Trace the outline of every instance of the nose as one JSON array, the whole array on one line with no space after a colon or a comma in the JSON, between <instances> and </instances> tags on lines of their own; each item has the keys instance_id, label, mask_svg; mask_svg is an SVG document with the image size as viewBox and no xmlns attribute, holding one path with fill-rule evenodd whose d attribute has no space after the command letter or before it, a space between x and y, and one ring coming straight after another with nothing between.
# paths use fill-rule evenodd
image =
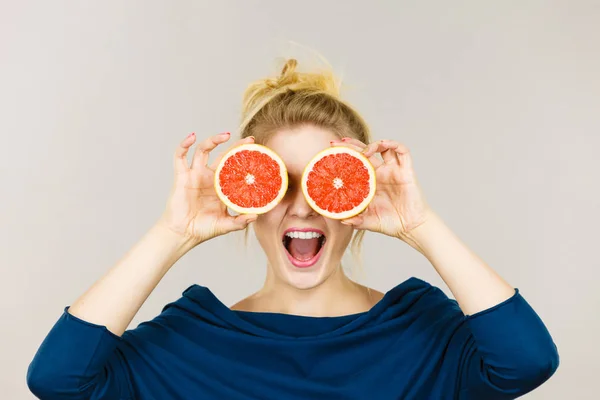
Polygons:
<instances>
[{"instance_id":1,"label":"nose","mask_svg":"<svg viewBox=\"0 0 600 400\"><path fill-rule=\"evenodd\" d=\"M310 206L307 202L300 187L294 186L296 187L290 187L288 193L289 208L288 209L290 214L293 216L304 219L310 218L316 216L316 213Z\"/></svg>"}]
</instances>

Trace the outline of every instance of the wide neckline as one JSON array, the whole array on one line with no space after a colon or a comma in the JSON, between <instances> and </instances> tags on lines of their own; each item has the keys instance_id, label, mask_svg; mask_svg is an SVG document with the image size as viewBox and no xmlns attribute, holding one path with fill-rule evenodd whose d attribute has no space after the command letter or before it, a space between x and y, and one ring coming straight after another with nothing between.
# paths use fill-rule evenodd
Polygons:
<instances>
[{"instance_id":1,"label":"wide neckline","mask_svg":"<svg viewBox=\"0 0 600 400\"><path fill-rule=\"evenodd\" d=\"M308 316L304 315L292 314L273 312L269 312L238 310L233 310L227 307L231 311L235 313L248 315L267 316L280 316L301 319L312 319L316 320L337 319L344 319L354 317L358 317L362 315L367 314L370 310L362 312L350 314L335 316ZM377 304L383 300L382 298ZM377 305L375 304L371 309Z\"/></svg>"},{"instance_id":2,"label":"wide neckline","mask_svg":"<svg viewBox=\"0 0 600 400\"><path fill-rule=\"evenodd\" d=\"M272 312L265 312L232 310L226 305L207 287L196 284L191 285L184 293L184 297L189 297L194 300L228 325L252 335L283 339L292 339L296 340L321 338L339 335L356 329L365 324L377 315L381 314L396 297L396 293L405 291L406 286L416 285L420 287L432 286L428 283L415 277L410 277L384 293L383 298L367 311L352 314L337 316L309 316ZM340 323L337 327L330 331L314 334L308 334L299 336L270 331L250 321L269 317L279 320L283 323L294 323L314 324L320 322L329 322L333 324Z\"/></svg>"}]
</instances>

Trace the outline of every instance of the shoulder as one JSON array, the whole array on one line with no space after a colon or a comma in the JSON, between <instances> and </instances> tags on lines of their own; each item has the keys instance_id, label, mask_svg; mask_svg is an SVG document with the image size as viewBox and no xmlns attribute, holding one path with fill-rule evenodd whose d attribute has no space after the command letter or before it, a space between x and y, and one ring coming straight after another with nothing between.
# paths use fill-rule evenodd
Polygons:
<instances>
[{"instance_id":1,"label":"shoulder","mask_svg":"<svg viewBox=\"0 0 600 400\"><path fill-rule=\"evenodd\" d=\"M377 306L382 314L386 315L390 318L413 318L417 320L444 323L448 323L452 321L458 322L462 322L465 317L457 302L446 295L443 290L425 281L415 277L411 277L393 288L387 292Z\"/></svg>"},{"instance_id":2,"label":"shoulder","mask_svg":"<svg viewBox=\"0 0 600 400\"><path fill-rule=\"evenodd\" d=\"M179 298L164 305L160 313L151 319L143 322L133 329L127 331L129 339L149 339L169 332L188 333L192 336L199 334L204 330L228 326L226 315L228 310L207 287L194 284L185 289Z\"/></svg>"},{"instance_id":3,"label":"shoulder","mask_svg":"<svg viewBox=\"0 0 600 400\"><path fill-rule=\"evenodd\" d=\"M453 301L438 287L433 285L426 281L416 277L411 277L400 283L385 293L385 298L389 298L392 301L397 301L401 300L405 301L410 300L414 300L414 301L427 299L432 300L437 300L443 302Z\"/></svg>"}]
</instances>

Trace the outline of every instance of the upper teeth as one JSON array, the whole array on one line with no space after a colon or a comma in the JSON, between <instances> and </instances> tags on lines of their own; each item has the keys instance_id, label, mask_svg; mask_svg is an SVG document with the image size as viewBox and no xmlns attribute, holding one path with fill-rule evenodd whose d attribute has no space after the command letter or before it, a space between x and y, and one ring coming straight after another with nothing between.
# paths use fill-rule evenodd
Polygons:
<instances>
[{"instance_id":1,"label":"upper teeth","mask_svg":"<svg viewBox=\"0 0 600 400\"><path fill-rule=\"evenodd\" d=\"M308 239L319 238L323 235L322 234L312 231L305 232L297 231L286 232L286 236L291 238Z\"/></svg>"}]
</instances>

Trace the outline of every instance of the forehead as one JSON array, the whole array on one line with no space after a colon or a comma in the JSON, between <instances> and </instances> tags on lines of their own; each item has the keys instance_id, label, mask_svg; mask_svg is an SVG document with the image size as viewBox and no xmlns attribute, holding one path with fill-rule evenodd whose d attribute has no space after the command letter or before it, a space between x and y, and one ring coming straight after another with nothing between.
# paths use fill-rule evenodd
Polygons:
<instances>
[{"instance_id":1,"label":"forehead","mask_svg":"<svg viewBox=\"0 0 600 400\"><path fill-rule=\"evenodd\" d=\"M283 160L290 173L297 174L301 174L304 168L317 153L324 149L330 147L330 141L340 138L329 130L310 125L304 125L293 128L280 130L273 134L265 144L279 155Z\"/></svg>"}]
</instances>

